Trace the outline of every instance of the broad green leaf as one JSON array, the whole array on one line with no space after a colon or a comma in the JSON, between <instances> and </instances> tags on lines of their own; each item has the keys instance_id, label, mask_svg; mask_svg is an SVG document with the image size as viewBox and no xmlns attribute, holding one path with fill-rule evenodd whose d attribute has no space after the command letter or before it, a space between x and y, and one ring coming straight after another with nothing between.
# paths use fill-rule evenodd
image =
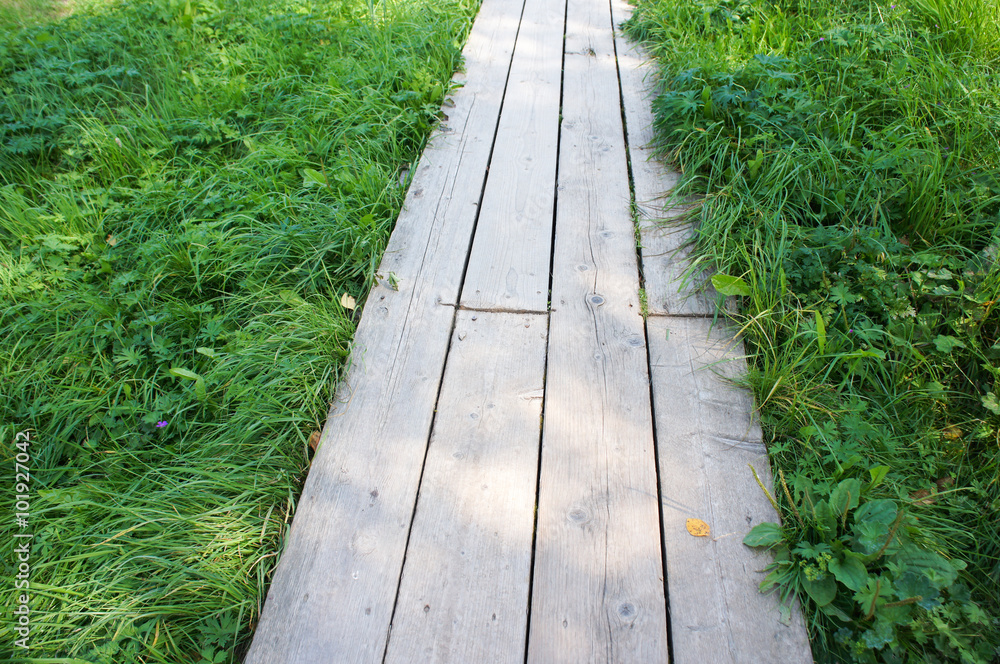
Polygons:
<instances>
[{"instance_id":1,"label":"broad green leaf","mask_svg":"<svg viewBox=\"0 0 1000 664\"><path fill-rule=\"evenodd\" d=\"M857 552L866 556L870 556L874 554L882 548L888 540L890 530L889 525L875 521L863 521L855 524L853 530L855 536L853 549Z\"/></svg>"},{"instance_id":2,"label":"broad green leaf","mask_svg":"<svg viewBox=\"0 0 1000 664\"><path fill-rule=\"evenodd\" d=\"M931 609L941 603L939 590L920 569L909 568L894 583L896 593L901 600L917 597L921 598L916 602L924 609Z\"/></svg>"},{"instance_id":3,"label":"broad green leaf","mask_svg":"<svg viewBox=\"0 0 1000 664\"><path fill-rule=\"evenodd\" d=\"M752 528L743 539L743 543L748 546L755 547L770 547L782 541L782 534L780 525L775 523L765 522L757 525Z\"/></svg>"},{"instance_id":4,"label":"broad green leaf","mask_svg":"<svg viewBox=\"0 0 1000 664\"><path fill-rule=\"evenodd\" d=\"M760 165L762 164L764 155L761 149L758 149L754 159L748 162L750 179L755 179L757 175ZM786 285L784 277L785 277L783 268L780 273L781 277L782 291L782 296L784 296L786 292Z\"/></svg>"},{"instance_id":5,"label":"broad green leaf","mask_svg":"<svg viewBox=\"0 0 1000 664\"><path fill-rule=\"evenodd\" d=\"M934 344L938 351L945 353L951 353L954 348L965 348L965 344L956 337L948 335L938 335L934 340Z\"/></svg>"},{"instance_id":6,"label":"broad green leaf","mask_svg":"<svg viewBox=\"0 0 1000 664\"><path fill-rule=\"evenodd\" d=\"M869 577L864 587L854 593L854 598L863 612L867 613L876 606L880 598L885 601L882 595L884 591L883 586L877 578Z\"/></svg>"},{"instance_id":7,"label":"broad green leaf","mask_svg":"<svg viewBox=\"0 0 1000 664\"><path fill-rule=\"evenodd\" d=\"M1000 415L1000 402L994 393L991 392L981 397L981 399L983 406L996 415Z\"/></svg>"},{"instance_id":8,"label":"broad green leaf","mask_svg":"<svg viewBox=\"0 0 1000 664\"><path fill-rule=\"evenodd\" d=\"M305 300L293 291L285 289L278 292L278 296L284 303L295 305L300 305L305 303Z\"/></svg>"},{"instance_id":9,"label":"broad green leaf","mask_svg":"<svg viewBox=\"0 0 1000 664\"><path fill-rule=\"evenodd\" d=\"M703 89L701 97L702 97L703 111L705 117L710 120L714 119L714 109L711 94L711 90L709 86L705 86Z\"/></svg>"},{"instance_id":10,"label":"broad green leaf","mask_svg":"<svg viewBox=\"0 0 1000 664\"><path fill-rule=\"evenodd\" d=\"M197 347L196 352L205 356L213 359L217 357L217 353L213 349L206 347Z\"/></svg>"},{"instance_id":11,"label":"broad green leaf","mask_svg":"<svg viewBox=\"0 0 1000 664\"><path fill-rule=\"evenodd\" d=\"M201 378L200 375L190 370L178 367L174 367L168 370L172 376L188 380L197 380Z\"/></svg>"},{"instance_id":12,"label":"broad green leaf","mask_svg":"<svg viewBox=\"0 0 1000 664\"><path fill-rule=\"evenodd\" d=\"M866 647L870 649L879 649L892 642L894 636L893 627L891 623L883 619L876 621L874 627L863 632L862 639Z\"/></svg>"},{"instance_id":13,"label":"broad green leaf","mask_svg":"<svg viewBox=\"0 0 1000 664\"><path fill-rule=\"evenodd\" d=\"M725 296L749 296L751 292L749 287L741 277L735 277L723 274L717 274L712 276L712 284L716 291Z\"/></svg>"},{"instance_id":14,"label":"broad green leaf","mask_svg":"<svg viewBox=\"0 0 1000 664\"><path fill-rule=\"evenodd\" d=\"M856 508L859 503L859 497L861 489L861 483L856 479L850 478L841 481L831 494L830 503L833 514L837 517L841 517L847 510Z\"/></svg>"},{"instance_id":15,"label":"broad green leaf","mask_svg":"<svg viewBox=\"0 0 1000 664\"><path fill-rule=\"evenodd\" d=\"M846 623L851 620L850 616L834 604L831 603L818 608L825 614L834 617Z\"/></svg>"},{"instance_id":16,"label":"broad green leaf","mask_svg":"<svg viewBox=\"0 0 1000 664\"><path fill-rule=\"evenodd\" d=\"M196 395L199 400L205 400L207 396L207 390L206 383L203 377L195 372L179 367L174 367L169 369L169 373L174 376L182 379L195 381L195 389Z\"/></svg>"},{"instance_id":17,"label":"broad green leaf","mask_svg":"<svg viewBox=\"0 0 1000 664\"><path fill-rule=\"evenodd\" d=\"M815 318L817 334L818 347L821 354L825 353L826 347L826 332L824 320L821 313L817 310L815 313Z\"/></svg>"},{"instance_id":18,"label":"broad green leaf","mask_svg":"<svg viewBox=\"0 0 1000 664\"><path fill-rule=\"evenodd\" d=\"M922 570L933 585L939 589L944 589L956 581L959 570L965 567L964 561L951 561L932 551L917 548L913 546L908 546L894 556L894 562L900 563L912 570Z\"/></svg>"},{"instance_id":19,"label":"broad green leaf","mask_svg":"<svg viewBox=\"0 0 1000 664\"><path fill-rule=\"evenodd\" d=\"M844 557L831 560L828 564L828 569L838 581L853 591L858 591L863 587L867 581L868 575L867 569L858 556L848 551L843 551Z\"/></svg>"},{"instance_id":20,"label":"broad green leaf","mask_svg":"<svg viewBox=\"0 0 1000 664\"><path fill-rule=\"evenodd\" d=\"M825 501L818 501L815 503L814 514L817 526L828 533L832 534L836 532L837 521L836 517L831 509L829 504Z\"/></svg>"},{"instance_id":21,"label":"broad green leaf","mask_svg":"<svg viewBox=\"0 0 1000 664\"><path fill-rule=\"evenodd\" d=\"M303 178L303 184L306 186L320 185L321 186L327 186L327 179L324 174L313 169L306 168L301 171Z\"/></svg>"},{"instance_id":22,"label":"broad green leaf","mask_svg":"<svg viewBox=\"0 0 1000 664\"><path fill-rule=\"evenodd\" d=\"M818 606L822 607L832 602L836 595L837 591L837 587L835 579L831 576L826 576L820 580L811 581L803 574L801 578L802 587Z\"/></svg>"},{"instance_id":23,"label":"broad green leaf","mask_svg":"<svg viewBox=\"0 0 1000 664\"><path fill-rule=\"evenodd\" d=\"M882 482L889 471L890 467L885 465L881 465L869 469L871 480L869 489L878 486Z\"/></svg>"},{"instance_id":24,"label":"broad green leaf","mask_svg":"<svg viewBox=\"0 0 1000 664\"><path fill-rule=\"evenodd\" d=\"M855 512L854 521L858 523L869 521L887 525L892 523L896 518L898 511L897 507L894 501L886 499L869 500Z\"/></svg>"}]
</instances>

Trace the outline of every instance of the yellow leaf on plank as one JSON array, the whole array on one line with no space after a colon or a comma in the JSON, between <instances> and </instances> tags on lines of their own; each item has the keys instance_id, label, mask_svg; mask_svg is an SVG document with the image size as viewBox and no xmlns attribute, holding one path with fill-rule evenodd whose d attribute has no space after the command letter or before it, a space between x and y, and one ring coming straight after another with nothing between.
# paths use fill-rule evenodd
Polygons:
<instances>
[{"instance_id":1,"label":"yellow leaf on plank","mask_svg":"<svg viewBox=\"0 0 1000 664\"><path fill-rule=\"evenodd\" d=\"M346 293L343 293L340 300L341 305L348 309L353 311L356 307L356 303L355 298Z\"/></svg>"},{"instance_id":2,"label":"yellow leaf on plank","mask_svg":"<svg viewBox=\"0 0 1000 664\"><path fill-rule=\"evenodd\" d=\"M705 537L709 536L710 530L709 525L705 522L699 519L690 518L686 520L686 526L688 531L692 536L699 537Z\"/></svg>"}]
</instances>

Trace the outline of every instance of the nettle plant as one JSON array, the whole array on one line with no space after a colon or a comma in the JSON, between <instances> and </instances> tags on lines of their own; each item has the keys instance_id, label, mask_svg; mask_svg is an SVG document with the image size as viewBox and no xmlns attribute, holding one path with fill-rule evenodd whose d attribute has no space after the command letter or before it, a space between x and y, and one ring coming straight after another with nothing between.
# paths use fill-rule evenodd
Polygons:
<instances>
[{"instance_id":1,"label":"nettle plant","mask_svg":"<svg viewBox=\"0 0 1000 664\"><path fill-rule=\"evenodd\" d=\"M902 644L926 648L921 661L990 662L990 647L975 638L990 617L971 599L969 589L958 578L966 563L944 557L923 543L919 519L892 499L875 497L890 468L884 465L871 467L863 480L853 475L861 456L853 456L829 480L815 481L800 473L789 487L782 473L780 483L795 521L785 528L773 522L756 525L743 540L746 545L771 548L775 559L760 587L764 591L778 590L785 601L794 596L813 603L818 611L841 627L834 631L835 644L828 644L832 654L838 651L857 662L905 661L907 655ZM815 427L805 427L801 433L807 439L820 433Z\"/></svg>"}]
</instances>

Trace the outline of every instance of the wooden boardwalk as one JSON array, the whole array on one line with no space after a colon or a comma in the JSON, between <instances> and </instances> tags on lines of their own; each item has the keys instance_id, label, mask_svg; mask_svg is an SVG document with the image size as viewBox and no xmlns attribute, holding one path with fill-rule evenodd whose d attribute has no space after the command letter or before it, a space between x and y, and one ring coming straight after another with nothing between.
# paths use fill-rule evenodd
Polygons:
<instances>
[{"instance_id":1,"label":"wooden boardwalk","mask_svg":"<svg viewBox=\"0 0 1000 664\"><path fill-rule=\"evenodd\" d=\"M650 120L641 56L615 29L629 12L625 0L485 0L464 52L465 68L442 125L423 154L380 269L385 280L370 293L356 337L350 370L330 414L246 662L250 664L408 662L498 663L503 662L811 662L802 617L782 625L776 599L756 591L768 556L741 545L744 534L756 523L777 519L747 464L770 484L768 465L749 397L725 381L741 371L740 348L715 316L714 295L682 289L683 256L675 254L681 238L648 222L664 215L655 201L675 180L649 157ZM711 525L710 537L693 537L685 528L687 518L699 518ZM633 199L641 212L641 251L637 252ZM641 316L640 284L646 288L649 316Z\"/></svg>"}]
</instances>

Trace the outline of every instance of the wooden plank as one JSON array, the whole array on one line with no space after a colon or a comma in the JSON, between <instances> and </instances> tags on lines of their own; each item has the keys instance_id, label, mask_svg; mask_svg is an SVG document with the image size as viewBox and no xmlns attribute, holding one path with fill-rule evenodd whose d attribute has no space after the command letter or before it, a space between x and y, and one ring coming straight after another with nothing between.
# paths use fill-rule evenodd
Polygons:
<instances>
[{"instance_id":1,"label":"wooden plank","mask_svg":"<svg viewBox=\"0 0 1000 664\"><path fill-rule=\"evenodd\" d=\"M528 656L528 662L666 662L667 630L646 351L638 300L638 277L615 64L609 36L607 49L595 42L594 55L566 55L556 238L537 529Z\"/></svg>"},{"instance_id":2,"label":"wooden plank","mask_svg":"<svg viewBox=\"0 0 1000 664\"><path fill-rule=\"evenodd\" d=\"M678 183L681 175L665 165L656 157L652 148L654 137L651 102L656 93L656 71L643 49L626 38L620 29L616 29L615 37L636 203L640 219L642 266L649 313L681 315L714 315L718 297L709 279L709 273L702 271L687 283L683 276L690 266L690 250L684 246L692 236L693 225L678 220L686 208L666 206L666 196ZM632 9L625 0L610 0L616 27L630 16ZM730 300L727 307L734 307L734 302Z\"/></svg>"},{"instance_id":3,"label":"wooden plank","mask_svg":"<svg viewBox=\"0 0 1000 664\"><path fill-rule=\"evenodd\" d=\"M752 418L753 404L749 393L730 384L745 370L741 344L733 340L730 327L701 318L650 317L647 322L658 444L673 653L676 664L697 663L812 662L811 653L802 617L796 609L789 625L781 624L777 596L760 594L758 587L771 555L742 545L743 536L756 524L779 519L747 466L751 463L766 486L772 486L768 460L758 424ZM686 530L686 519L697 517L710 525L711 537L692 537Z\"/></svg>"},{"instance_id":4,"label":"wooden plank","mask_svg":"<svg viewBox=\"0 0 1000 664\"><path fill-rule=\"evenodd\" d=\"M525 6L488 179L462 294L462 305L470 308L546 312L547 304L557 150L561 73L561 49L566 0L533 0Z\"/></svg>"},{"instance_id":5,"label":"wooden plank","mask_svg":"<svg viewBox=\"0 0 1000 664\"><path fill-rule=\"evenodd\" d=\"M279 564L246 663L253 664L328 662L378 662L382 660L421 468L454 314L452 308L438 305L439 301L456 301L515 38L521 0L485 0L463 53L467 72L448 112L450 127L442 127L423 154L381 266L382 274L396 273L399 291L380 285L371 291L355 339L351 366L332 407Z\"/></svg>"},{"instance_id":6,"label":"wooden plank","mask_svg":"<svg viewBox=\"0 0 1000 664\"><path fill-rule=\"evenodd\" d=\"M524 656L547 331L546 315L475 312L460 312L453 337L408 549L386 659L388 663L479 662L523 664Z\"/></svg>"}]
</instances>

